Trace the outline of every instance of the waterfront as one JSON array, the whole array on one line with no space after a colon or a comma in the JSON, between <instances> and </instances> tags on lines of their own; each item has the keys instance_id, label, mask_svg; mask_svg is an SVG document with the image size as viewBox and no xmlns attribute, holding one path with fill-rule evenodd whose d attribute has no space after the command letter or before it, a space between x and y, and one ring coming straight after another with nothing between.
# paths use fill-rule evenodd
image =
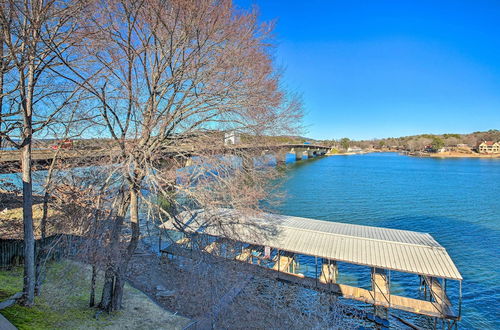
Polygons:
<instances>
[{"instance_id":1,"label":"waterfront","mask_svg":"<svg viewBox=\"0 0 500 330\"><path fill-rule=\"evenodd\" d=\"M499 265L500 215L500 161L492 159L440 159L405 157L390 152L360 155L329 157L288 165L282 188L288 195L277 211L284 214L325 220L426 232L430 233L438 242L446 248L464 277L463 308L463 319L460 323L460 328L500 329L498 301L500 297L498 281L500 277ZM409 296L418 296L418 280L416 276L394 274L393 289L397 292L402 287L415 287L414 292L403 292ZM346 273L355 276L340 280L348 283L369 282L369 271L364 267L345 267ZM450 286L450 297L455 300L454 287ZM421 320L416 319L417 324L423 325Z\"/></svg>"}]
</instances>

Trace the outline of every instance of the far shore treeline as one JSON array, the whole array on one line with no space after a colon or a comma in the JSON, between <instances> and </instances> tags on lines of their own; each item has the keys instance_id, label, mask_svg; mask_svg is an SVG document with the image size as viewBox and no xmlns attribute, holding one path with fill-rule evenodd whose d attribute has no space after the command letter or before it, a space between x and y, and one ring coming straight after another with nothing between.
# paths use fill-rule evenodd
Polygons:
<instances>
[{"instance_id":1,"label":"far shore treeline","mask_svg":"<svg viewBox=\"0 0 500 330\"><path fill-rule=\"evenodd\" d=\"M355 146L363 149L376 148L389 148L412 151L422 150L427 146L432 146L436 149L444 147L454 147L458 145L463 144L473 148L483 141L500 141L500 130L494 129L486 131L479 131L467 134L445 133L447 134L424 134L399 137L391 137L378 139L376 138L368 140L352 140L348 138L344 138L336 140L326 140L322 143L347 149L349 147Z\"/></svg>"}]
</instances>

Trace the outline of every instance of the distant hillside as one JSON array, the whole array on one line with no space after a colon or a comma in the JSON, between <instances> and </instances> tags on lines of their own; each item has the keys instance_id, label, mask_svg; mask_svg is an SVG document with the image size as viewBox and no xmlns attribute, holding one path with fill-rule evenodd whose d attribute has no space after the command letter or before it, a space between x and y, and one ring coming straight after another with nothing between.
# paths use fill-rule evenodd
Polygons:
<instances>
[{"instance_id":1,"label":"distant hillside","mask_svg":"<svg viewBox=\"0 0 500 330\"><path fill-rule=\"evenodd\" d=\"M396 138L392 137L380 139L364 140L350 140L346 138L338 140L325 141L325 143L342 146L357 146L363 148L368 148L372 147L376 148L391 147L413 151L422 149L428 145L432 145L436 147L452 147L461 144L465 144L471 147L476 147L481 141L500 141L500 130L493 129L486 131L480 131L467 134L458 134L454 133L440 134L424 134L400 137Z\"/></svg>"}]
</instances>

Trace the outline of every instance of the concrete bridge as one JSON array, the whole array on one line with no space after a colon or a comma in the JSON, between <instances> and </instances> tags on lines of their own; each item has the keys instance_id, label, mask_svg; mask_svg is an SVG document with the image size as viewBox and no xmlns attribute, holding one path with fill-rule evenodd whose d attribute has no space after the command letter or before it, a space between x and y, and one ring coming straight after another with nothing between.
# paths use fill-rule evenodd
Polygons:
<instances>
[{"instance_id":1,"label":"concrete bridge","mask_svg":"<svg viewBox=\"0 0 500 330\"><path fill-rule=\"evenodd\" d=\"M283 164L287 162L307 159L325 155L329 151L329 147L321 145L305 144L278 144L274 145L235 145L216 147L208 149L198 149L191 145L173 147L164 151L164 159L175 158L184 162L184 166L189 165L191 157L207 153L214 154L226 154L249 153L256 157L270 155L275 156L278 164ZM119 150L102 149L98 150L92 149L65 149L59 151L58 159L65 161L66 160L70 166L74 167L90 165L93 161L119 161ZM0 151L0 173L12 173L20 171L20 160L21 154L19 150ZM34 170L42 170L48 167L55 155L56 151L49 149L33 150L32 158Z\"/></svg>"}]
</instances>

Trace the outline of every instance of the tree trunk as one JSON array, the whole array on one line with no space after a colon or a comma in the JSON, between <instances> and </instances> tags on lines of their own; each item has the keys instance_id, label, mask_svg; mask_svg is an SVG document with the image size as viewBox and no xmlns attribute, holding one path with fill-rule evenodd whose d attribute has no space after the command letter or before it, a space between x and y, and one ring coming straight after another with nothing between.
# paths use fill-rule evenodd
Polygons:
<instances>
[{"instance_id":1,"label":"tree trunk","mask_svg":"<svg viewBox=\"0 0 500 330\"><path fill-rule=\"evenodd\" d=\"M101 301L99 305L100 308L108 312L108 313L112 311L112 299L114 288L114 275L115 273L112 267L113 266L108 266L107 270L106 268L104 283L102 291Z\"/></svg>"},{"instance_id":2,"label":"tree trunk","mask_svg":"<svg viewBox=\"0 0 500 330\"><path fill-rule=\"evenodd\" d=\"M122 303L125 280L124 277L124 271L126 270L121 270L121 269L116 272L115 277L115 282L112 300L111 303L113 310L119 310L123 308Z\"/></svg>"},{"instance_id":3,"label":"tree trunk","mask_svg":"<svg viewBox=\"0 0 500 330\"><path fill-rule=\"evenodd\" d=\"M119 212L124 215L119 222L118 218L112 236L112 255L114 255L113 262L106 271L105 276L105 284L101 301L100 307L108 312L122 309L122 305L125 279L125 275L128 268L129 262L137 247L140 235L139 220L139 189L135 186L129 190L130 198L126 201L130 206L130 215L132 235L124 255L115 252L119 250L119 244L121 229L121 225L126 212ZM122 208L126 210L126 206ZM118 224L120 229L118 230Z\"/></svg>"},{"instance_id":4,"label":"tree trunk","mask_svg":"<svg viewBox=\"0 0 500 330\"><path fill-rule=\"evenodd\" d=\"M122 307L114 304L117 302L121 302L121 297L118 298L114 297L117 293L121 295L123 291L118 287L117 291L116 282L120 285L122 281L119 277L121 267L122 259L120 248L120 240L123 222L125 216L129 206L130 202L128 194L122 193L121 199L118 205L118 209L115 218L110 240L110 249L108 265L105 273L105 277L101 300L99 307L109 313Z\"/></svg>"},{"instance_id":5,"label":"tree trunk","mask_svg":"<svg viewBox=\"0 0 500 330\"><path fill-rule=\"evenodd\" d=\"M94 307L95 303L95 290L97 274L97 269L96 265L92 265L92 270L91 285L90 294L89 307Z\"/></svg>"},{"instance_id":6,"label":"tree trunk","mask_svg":"<svg viewBox=\"0 0 500 330\"><path fill-rule=\"evenodd\" d=\"M130 259L137 248L138 242L140 236L139 217L139 189L136 187L132 187L130 190L130 216L131 226L132 232L131 239L127 248L127 253L126 260L127 264Z\"/></svg>"},{"instance_id":7,"label":"tree trunk","mask_svg":"<svg viewBox=\"0 0 500 330\"><path fill-rule=\"evenodd\" d=\"M24 98L23 102L23 141L21 161L22 165L23 197L23 216L24 238L24 248L25 252L24 261L24 280L23 291L24 295L22 304L26 306L32 306L34 303L34 296L36 276L35 271L35 243L33 225L33 216L32 207L33 203L32 188L32 140L33 136L32 117L33 109L35 64L33 58L30 58L28 67L27 84L26 88L22 88L26 92L21 94Z\"/></svg>"},{"instance_id":8,"label":"tree trunk","mask_svg":"<svg viewBox=\"0 0 500 330\"><path fill-rule=\"evenodd\" d=\"M35 280L35 243L33 227L32 206L33 202L32 193L31 162L32 162L31 147L31 136L29 135L29 142L24 145L22 152L22 169L23 191L23 215L24 237L24 281L23 290L24 296L23 305L28 306L32 306L34 302Z\"/></svg>"}]
</instances>

